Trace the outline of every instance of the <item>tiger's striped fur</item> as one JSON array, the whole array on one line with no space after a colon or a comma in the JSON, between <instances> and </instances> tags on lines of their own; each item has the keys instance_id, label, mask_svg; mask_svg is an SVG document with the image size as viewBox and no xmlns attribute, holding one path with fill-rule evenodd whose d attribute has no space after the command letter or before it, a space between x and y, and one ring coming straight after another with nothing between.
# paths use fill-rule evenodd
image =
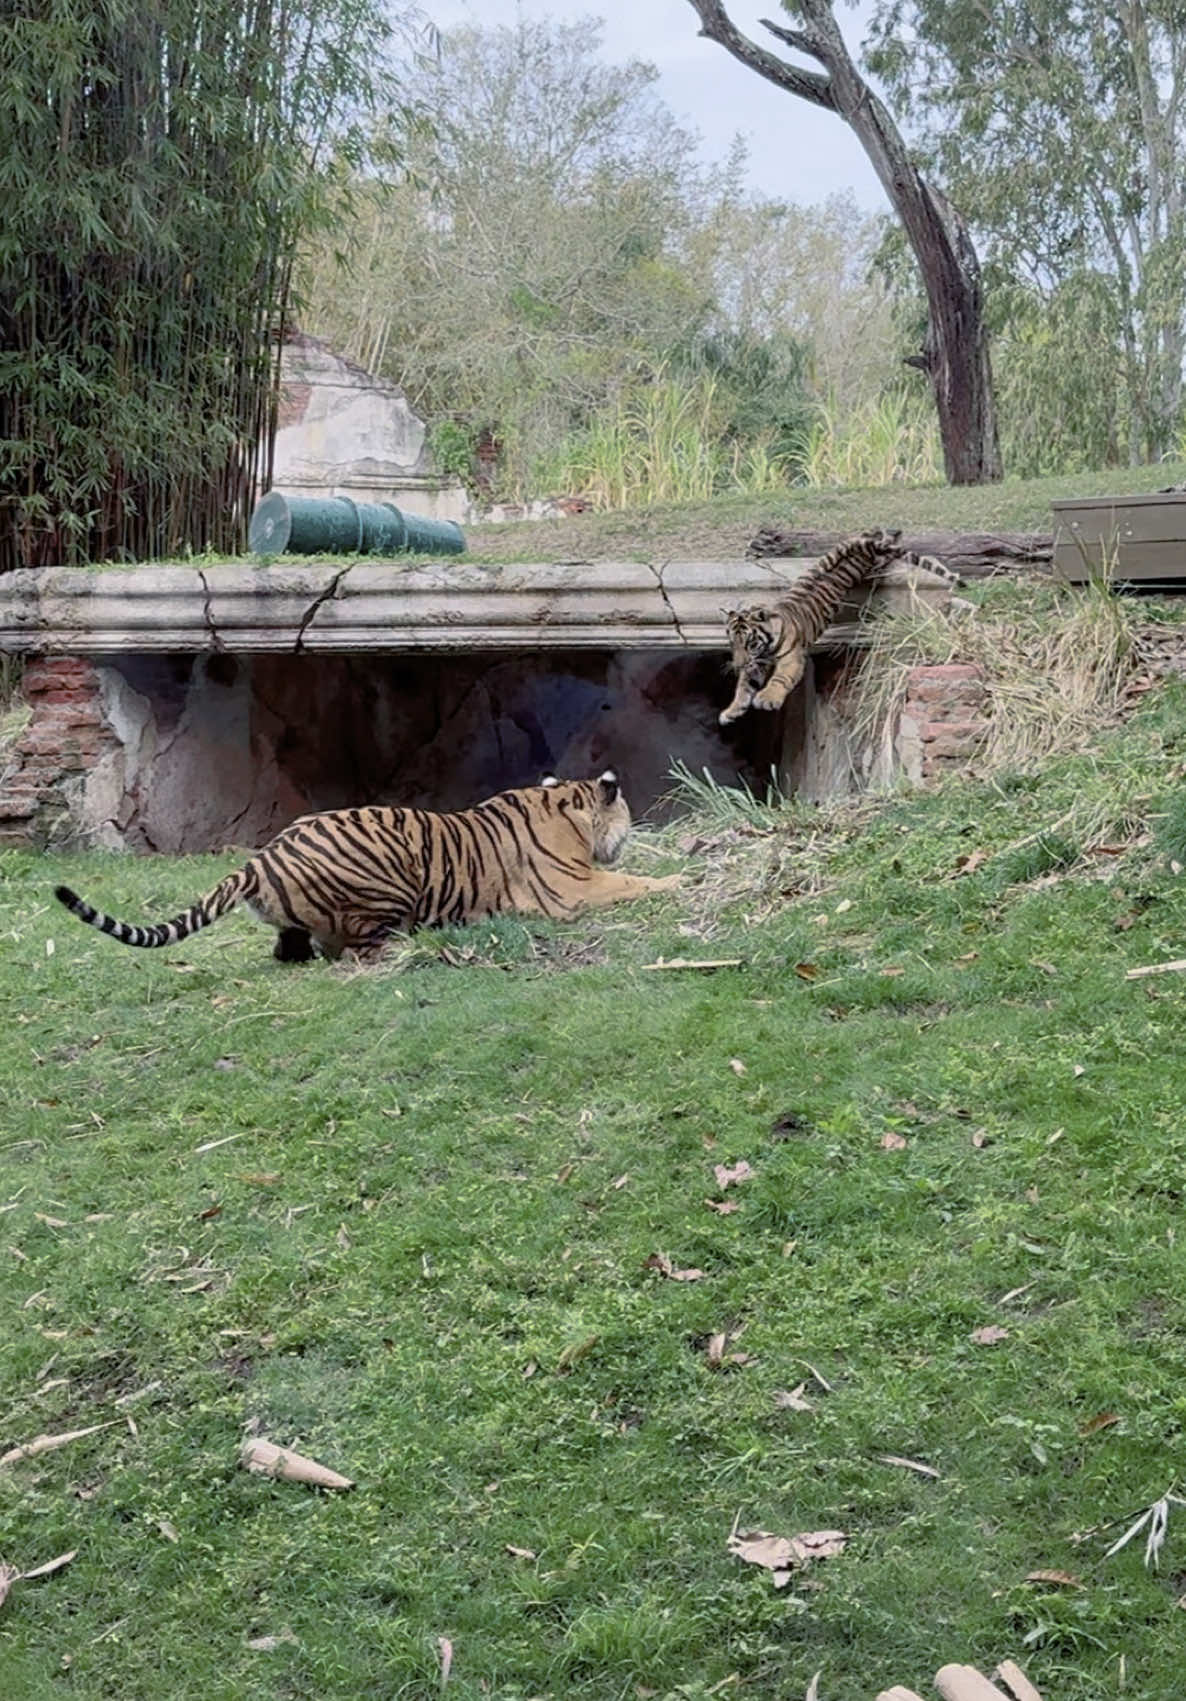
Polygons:
<instances>
[{"instance_id":1,"label":"tiger's striped fur","mask_svg":"<svg viewBox=\"0 0 1186 1701\"><path fill-rule=\"evenodd\" d=\"M849 538L825 555L776 604L748 606L727 614L726 627L737 684L733 699L718 719L724 725L741 717L751 706L766 710L778 710L802 678L810 651L852 591L898 562L924 568L959 585L959 576L933 557L920 557L898 547L901 531L877 528Z\"/></svg>"},{"instance_id":2,"label":"tiger's striped fur","mask_svg":"<svg viewBox=\"0 0 1186 1701\"><path fill-rule=\"evenodd\" d=\"M364 960L377 958L390 935L426 926L465 923L508 910L562 918L678 884L678 876L656 879L613 873L594 864L614 862L630 830L630 813L612 769L592 781L545 780L540 786L504 792L464 812L436 813L410 808L367 807L302 816L187 910L155 926L135 926L98 912L68 888L56 887L55 896L83 921L129 946L153 948L171 945L204 928L241 903L279 931L274 954L281 961L306 961L317 951L331 958L348 949Z\"/></svg>"}]
</instances>

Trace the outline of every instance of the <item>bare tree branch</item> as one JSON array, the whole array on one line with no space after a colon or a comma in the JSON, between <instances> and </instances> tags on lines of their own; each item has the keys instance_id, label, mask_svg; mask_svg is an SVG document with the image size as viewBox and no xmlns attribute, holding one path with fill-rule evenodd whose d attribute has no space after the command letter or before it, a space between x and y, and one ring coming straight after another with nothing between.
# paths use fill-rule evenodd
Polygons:
<instances>
[{"instance_id":1,"label":"bare tree branch","mask_svg":"<svg viewBox=\"0 0 1186 1701\"><path fill-rule=\"evenodd\" d=\"M720 0L689 0L701 21L700 34L724 47L744 65L789 92L827 110L836 110L828 77L790 65L740 32L728 17Z\"/></svg>"}]
</instances>

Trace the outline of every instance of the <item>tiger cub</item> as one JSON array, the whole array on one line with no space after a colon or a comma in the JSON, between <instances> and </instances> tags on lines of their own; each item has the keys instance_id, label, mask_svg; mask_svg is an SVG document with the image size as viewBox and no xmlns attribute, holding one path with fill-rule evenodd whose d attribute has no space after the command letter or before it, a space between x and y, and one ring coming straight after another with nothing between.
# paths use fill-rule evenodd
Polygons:
<instances>
[{"instance_id":1,"label":"tiger cub","mask_svg":"<svg viewBox=\"0 0 1186 1701\"><path fill-rule=\"evenodd\" d=\"M900 531L877 528L847 539L821 558L776 604L749 606L726 614L726 627L737 684L732 701L719 715L720 724L728 724L740 718L750 706L765 710L778 710L801 680L810 651L853 590L866 581L879 577L890 565L899 562L924 568L958 586L961 582L957 574L933 557L921 557L899 548Z\"/></svg>"},{"instance_id":2,"label":"tiger cub","mask_svg":"<svg viewBox=\"0 0 1186 1701\"><path fill-rule=\"evenodd\" d=\"M282 962L308 961L316 952L334 958L347 949L364 961L377 959L390 935L427 926L466 923L501 912L538 913L556 919L674 887L680 877L651 878L612 872L594 865L614 862L629 834L631 817L615 773L609 769L594 781L544 780L540 786L504 792L462 812L435 813L413 808L370 807L307 815L294 822L191 907L169 921L152 926L135 926L98 912L64 885L54 895L81 920L129 946L154 948L173 944L208 926L241 902L279 933L273 955Z\"/></svg>"}]
</instances>

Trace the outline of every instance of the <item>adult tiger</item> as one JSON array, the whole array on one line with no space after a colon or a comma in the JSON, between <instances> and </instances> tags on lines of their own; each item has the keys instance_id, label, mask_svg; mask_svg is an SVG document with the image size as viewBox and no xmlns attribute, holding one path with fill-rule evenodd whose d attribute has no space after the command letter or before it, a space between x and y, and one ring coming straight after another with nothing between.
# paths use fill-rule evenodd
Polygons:
<instances>
[{"instance_id":1,"label":"adult tiger","mask_svg":"<svg viewBox=\"0 0 1186 1701\"><path fill-rule=\"evenodd\" d=\"M778 710L802 678L810 650L831 623L844 601L857 586L882 574L892 563L901 562L928 570L958 586L960 577L933 557L921 557L897 547L901 531L878 528L851 537L824 556L776 604L749 606L726 614L726 629L738 682L732 701L719 715L720 724L730 724L752 706L764 710Z\"/></svg>"},{"instance_id":2,"label":"adult tiger","mask_svg":"<svg viewBox=\"0 0 1186 1701\"><path fill-rule=\"evenodd\" d=\"M171 945L208 926L241 902L279 932L274 954L281 962L308 961L316 950L331 958L348 949L364 960L376 960L390 935L426 926L469 922L508 910L560 918L676 886L680 877L651 878L615 873L593 865L615 861L628 835L631 817L614 771L608 770L595 780L563 782L549 777L540 786L503 792L466 811L437 813L411 808L366 807L302 816L182 914L155 926L135 926L98 912L64 885L54 895L82 920L130 946L153 948Z\"/></svg>"}]
</instances>

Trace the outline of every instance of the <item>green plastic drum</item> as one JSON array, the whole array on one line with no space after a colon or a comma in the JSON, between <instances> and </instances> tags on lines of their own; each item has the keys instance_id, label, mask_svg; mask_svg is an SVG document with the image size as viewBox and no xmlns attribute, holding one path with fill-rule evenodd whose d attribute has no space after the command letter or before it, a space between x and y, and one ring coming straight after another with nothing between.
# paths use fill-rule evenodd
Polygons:
<instances>
[{"instance_id":1,"label":"green plastic drum","mask_svg":"<svg viewBox=\"0 0 1186 1701\"><path fill-rule=\"evenodd\" d=\"M292 498L273 491L258 501L249 525L249 548L254 554L364 554L384 556L406 553L460 554L467 547L461 528L453 522L405 514L391 503L357 504L348 497Z\"/></svg>"}]
</instances>

